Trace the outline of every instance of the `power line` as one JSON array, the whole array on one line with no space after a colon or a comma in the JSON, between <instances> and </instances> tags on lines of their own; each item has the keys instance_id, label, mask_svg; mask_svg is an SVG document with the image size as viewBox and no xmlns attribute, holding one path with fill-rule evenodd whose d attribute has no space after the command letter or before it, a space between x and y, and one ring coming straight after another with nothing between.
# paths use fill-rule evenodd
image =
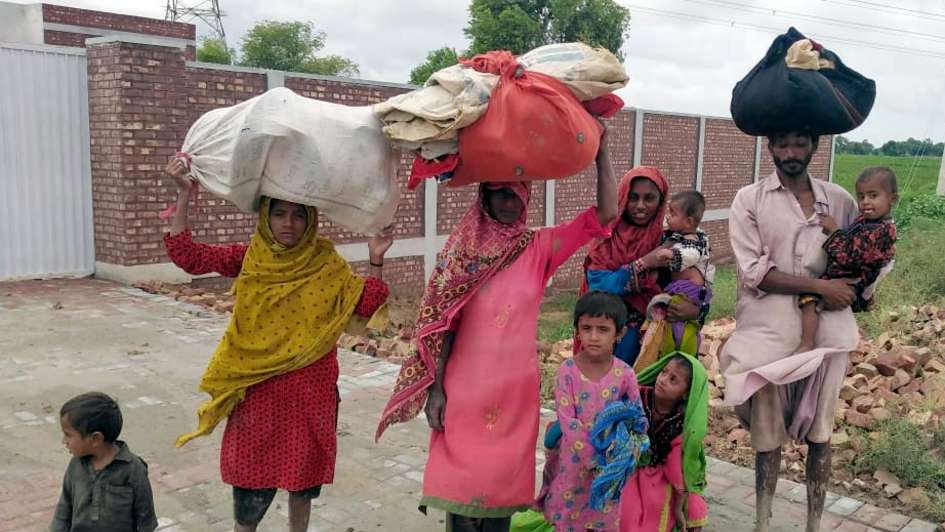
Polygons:
<instances>
[{"instance_id":1,"label":"power line","mask_svg":"<svg viewBox=\"0 0 945 532\"><path fill-rule=\"evenodd\" d=\"M919 154L913 156L912 164L906 178L905 183L902 189L904 192L910 190L916 177L918 166L926 156L928 151L932 149L934 142L930 137L929 133L932 128L933 121L935 120L935 115L929 113L926 128L926 139L930 141L929 143L923 142L922 148ZM897 208L901 203L897 204Z\"/></svg>"},{"instance_id":2,"label":"power line","mask_svg":"<svg viewBox=\"0 0 945 532\"><path fill-rule=\"evenodd\" d=\"M631 4L624 4L628 7L641 12L666 17L732 27L739 27L752 30L778 34L783 33L783 28L779 28L743 22L732 19L722 19L673 11L664 10ZM851 39L823 34L819 34L818 40L822 43L829 41L838 42L892 52L915 56L924 56L945 59L945 53L929 50L904 47Z\"/></svg>"},{"instance_id":3,"label":"power line","mask_svg":"<svg viewBox=\"0 0 945 532\"><path fill-rule=\"evenodd\" d=\"M211 30L216 38L221 40L226 48L226 36L222 20L224 15L219 6L219 0L167 0L165 20L174 21L191 21L198 19L204 22Z\"/></svg>"},{"instance_id":4,"label":"power line","mask_svg":"<svg viewBox=\"0 0 945 532\"><path fill-rule=\"evenodd\" d=\"M707 5L715 5L727 7L731 9L768 15L805 19L823 23L839 25L897 35L903 35L925 40L940 42L945 42L945 36L899 29L882 26L815 15L786 10L757 6L726 0L684 0L689 2Z\"/></svg>"},{"instance_id":5,"label":"power line","mask_svg":"<svg viewBox=\"0 0 945 532\"><path fill-rule=\"evenodd\" d=\"M945 13L938 13L919 10L884 4L862 0L822 0L824 1L847 6L871 9L879 9L888 12L907 14L916 17L930 17L939 18L945 21Z\"/></svg>"}]
</instances>

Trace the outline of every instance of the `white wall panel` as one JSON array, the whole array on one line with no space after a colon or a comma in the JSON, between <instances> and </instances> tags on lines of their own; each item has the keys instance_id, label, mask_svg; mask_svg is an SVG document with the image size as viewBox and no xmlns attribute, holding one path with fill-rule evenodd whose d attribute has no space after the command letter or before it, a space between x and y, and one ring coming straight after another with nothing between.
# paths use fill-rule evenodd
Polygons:
<instances>
[{"instance_id":1,"label":"white wall panel","mask_svg":"<svg viewBox=\"0 0 945 532\"><path fill-rule=\"evenodd\" d=\"M86 58L83 51L41 46L0 45L0 280L92 274L94 267L94 255Z\"/></svg>"}]
</instances>

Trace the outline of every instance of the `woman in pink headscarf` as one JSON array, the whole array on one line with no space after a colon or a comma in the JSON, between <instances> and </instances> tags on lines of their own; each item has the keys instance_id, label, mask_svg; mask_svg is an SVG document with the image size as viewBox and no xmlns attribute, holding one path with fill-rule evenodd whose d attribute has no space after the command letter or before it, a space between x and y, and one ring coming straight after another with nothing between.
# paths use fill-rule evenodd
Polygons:
<instances>
[{"instance_id":1,"label":"woman in pink headscarf","mask_svg":"<svg viewBox=\"0 0 945 532\"><path fill-rule=\"evenodd\" d=\"M592 245L584 264L585 278L581 293L591 290L600 290L621 296L627 305L629 313L628 329L615 351L616 356L633 367L640 350L640 327L646 319L647 306L652 298L662 291L656 271L669 265L669 258L659 253L668 194L668 182L655 167L633 167L619 182L617 194L619 217L609 237L599 239ZM688 301L671 304L667 314L670 321L702 320L709 309L707 304L700 307Z\"/></svg>"},{"instance_id":2,"label":"woman in pink headscarf","mask_svg":"<svg viewBox=\"0 0 945 532\"><path fill-rule=\"evenodd\" d=\"M480 185L479 197L452 233L441 253L425 292L414 335L413 354L404 363L392 397L384 411L376 436L393 423L414 419L424 408L431 429L430 448L424 475L421 509L431 506L447 511L447 531L507 531L512 513L529 508L535 493L535 450L539 418L539 377L536 341L538 309L549 277L575 252L593 239L608 236L607 226L617 217L616 188L604 137L597 158L597 207L588 209L572 221L550 229L530 230L526 224L530 183L497 183Z\"/></svg>"}]
</instances>

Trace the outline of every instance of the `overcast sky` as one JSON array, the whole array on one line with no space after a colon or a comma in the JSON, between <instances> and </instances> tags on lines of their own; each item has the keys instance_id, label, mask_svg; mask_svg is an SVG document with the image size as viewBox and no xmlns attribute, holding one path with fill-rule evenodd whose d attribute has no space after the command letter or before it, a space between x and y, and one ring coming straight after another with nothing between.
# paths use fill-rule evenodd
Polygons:
<instances>
[{"instance_id":1,"label":"overcast sky","mask_svg":"<svg viewBox=\"0 0 945 532\"><path fill-rule=\"evenodd\" d=\"M877 101L865 124L847 135L856 140L868 139L877 145L887 140L911 137L945 140L945 0L794 0L790 2L733 0L617 0L632 11L630 35L623 48L631 84L619 93L629 105L639 108L721 116L727 116L732 87L761 58L775 36L793 25L837 53L846 64L877 82ZM462 31L468 19L466 0L220 0L230 46L236 47L244 33L258 20L310 20L329 37L324 51L349 57L359 64L362 78L394 82L407 82L411 68L423 61L428 50L447 45L462 50L468 45ZM163 0L50 0L56 4L162 18L166 9ZM198 23L198 36L209 34L208 28Z\"/></svg>"}]
</instances>

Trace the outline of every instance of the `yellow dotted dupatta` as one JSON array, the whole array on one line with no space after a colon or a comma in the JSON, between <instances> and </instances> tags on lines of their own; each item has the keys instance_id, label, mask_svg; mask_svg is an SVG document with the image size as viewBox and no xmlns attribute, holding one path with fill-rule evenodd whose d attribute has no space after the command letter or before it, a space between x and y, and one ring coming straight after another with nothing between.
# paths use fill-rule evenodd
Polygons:
<instances>
[{"instance_id":1,"label":"yellow dotted dupatta","mask_svg":"<svg viewBox=\"0 0 945 532\"><path fill-rule=\"evenodd\" d=\"M260 207L257 227L245 256L240 274L234 284L236 303L230 323L201 380L200 389L212 397L198 408L198 430L178 437L178 447L197 437L210 433L221 420L228 416L245 395L247 388L266 380L310 365L331 350L349 322L360 299L364 285L363 279L353 273L347 262L337 253L329 240L317 237L317 211L308 206L308 226L300 242L289 249L275 241L269 225L269 199L264 197Z\"/></svg>"}]
</instances>

